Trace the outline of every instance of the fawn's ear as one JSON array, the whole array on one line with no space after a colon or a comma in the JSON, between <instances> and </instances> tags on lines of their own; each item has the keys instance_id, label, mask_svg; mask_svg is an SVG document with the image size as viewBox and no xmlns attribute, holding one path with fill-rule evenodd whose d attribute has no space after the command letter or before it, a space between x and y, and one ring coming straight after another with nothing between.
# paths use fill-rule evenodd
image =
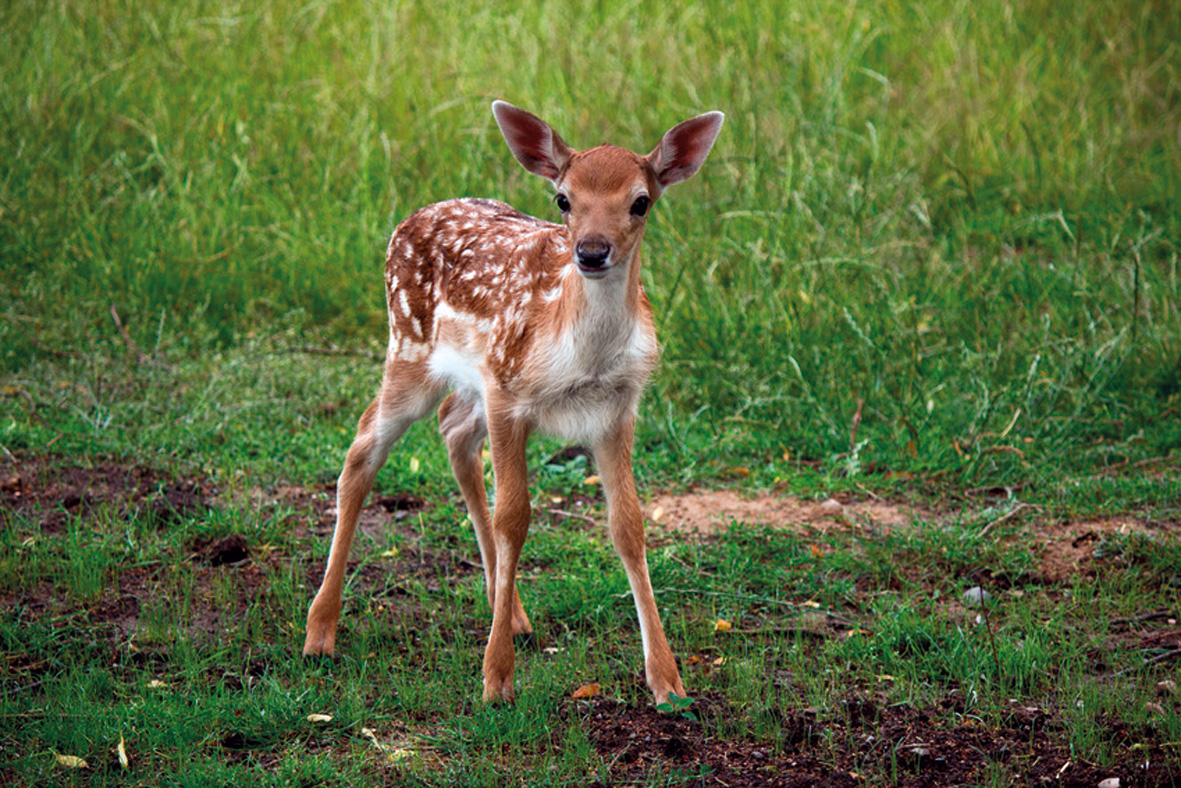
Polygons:
<instances>
[{"instance_id":1,"label":"fawn's ear","mask_svg":"<svg viewBox=\"0 0 1181 788\"><path fill-rule=\"evenodd\" d=\"M681 123L666 132L658 146L646 157L656 174L658 184L662 189L692 177L700 168L710 152L724 121L724 114L718 110L703 114Z\"/></svg>"},{"instance_id":2,"label":"fawn's ear","mask_svg":"<svg viewBox=\"0 0 1181 788\"><path fill-rule=\"evenodd\" d=\"M503 101L497 100L492 103L492 110L496 121L514 157L530 172L555 182L573 152L549 125L536 116Z\"/></svg>"}]
</instances>

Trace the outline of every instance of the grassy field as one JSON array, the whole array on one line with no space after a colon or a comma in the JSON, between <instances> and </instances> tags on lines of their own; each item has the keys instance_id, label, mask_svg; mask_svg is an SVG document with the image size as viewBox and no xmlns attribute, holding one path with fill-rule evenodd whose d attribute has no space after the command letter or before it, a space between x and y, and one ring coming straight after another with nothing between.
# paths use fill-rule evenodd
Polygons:
<instances>
[{"instance_id":1,"label":"grassy field","mask_svg":"<svg viewBox=\"0 0 1181 788\"><path fill-rule=\"evenodd\" d=\"M1181 644L1181 325L1178 245L1181 238L1181 11L1174 3L701 3L13 2L0 9L0 470L0 781L21 784L687 784L1012 785L1043 776L1069 784L1171 785L1181 773L1181 716L1168 686ZM692 719L648 709L627 582L605 539L586 462L541 439L531 448L536 522L523 559L521 590L540 637L522 656L519 703L506 709L479 705L478 666L488 620L473 540L433 424L412 429L381 474L346 591L342 656L333 666L300 661L303 616L327 554L328 495L358 416L377 386L385 327L381 261L390 229L417 206L458 195L497 197L538 215L554 216L548 188L513 162L488 112L494 97L537 111L577 147L611 141L645 152L671 124L710 108L728 119L706 168L660 203L647 229L644 278L665 352L637 425L637 473L644 496L704 486L763 496L902 502L918 513L900 528L857 517L790 523L747 522L701 536L654 525L651 560L667 627L694 700ZM591 682L603 691L587 701L569 695ZM962 595L976 586L990 594L983 608ZM79 770L54 755L86 758Z\"/></svg>"}]
</instances>

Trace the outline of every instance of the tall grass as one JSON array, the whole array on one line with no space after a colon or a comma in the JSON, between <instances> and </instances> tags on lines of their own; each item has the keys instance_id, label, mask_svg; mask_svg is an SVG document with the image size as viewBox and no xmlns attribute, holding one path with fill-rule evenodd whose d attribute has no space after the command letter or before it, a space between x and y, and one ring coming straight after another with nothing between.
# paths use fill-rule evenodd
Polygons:
<instances>
[{"instance_id":1,"label":"tall grass","mask_svg":"<svg viewBox=\"0 0 1181 788\"><path fill-rule=\"evenodd\" d=\"M659 317L666 358L640 432L691 470L707 444L738 455L829 459L855 473L880 467L953 468L964 478L1010 478L1066 456L1088 467L1175 450L1181 430L1166 426L1181 397L1181 320L1178 305L1180 10L1168 2L1002 3L612 3L104 2L12 2L0 12L0 264L4 273L3 365L13 375L112 333L108 309L115 302L141 348L164 342L174 355L200 356L260 333L316 328L326 342L380 341L384 325L380 269L384 239L397 221L420 204L461 194L499 197L541 216L553 213L545 186L514 165L491 121L488 100L500 96L540 113L579 147L609 140L644 151L672 124L701 110L723 109L729 118L713 157L697 179L671 192L649 226L645 280Z\"/></svg>"}]
</instances>

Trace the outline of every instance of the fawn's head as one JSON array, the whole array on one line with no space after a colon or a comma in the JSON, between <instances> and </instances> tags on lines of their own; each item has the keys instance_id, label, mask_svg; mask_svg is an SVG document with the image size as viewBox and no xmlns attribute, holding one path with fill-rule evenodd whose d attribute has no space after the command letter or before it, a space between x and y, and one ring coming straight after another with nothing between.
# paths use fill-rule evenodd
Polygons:
<instances>
[{"instance_id":1,"label":"fawn's head","mask_svg":"<svg viewBox=\"0 0 1181 788\"><path fill-rule=\"evenodd\" d=\"M570 148L552 128L532 114L499 100L492 104L494 116L514 157L529 171L550 180L558 190L554 199L569 233L573 256L581 275L592 280L608 276L612 268L627 268L642 237L649 210L668 186L692 177L706 160L725 117L721 112L710 112L681 123L667 132L654 150L644 157L614 145L601 145L581 152Z\"/></svg>"}]
</instances>

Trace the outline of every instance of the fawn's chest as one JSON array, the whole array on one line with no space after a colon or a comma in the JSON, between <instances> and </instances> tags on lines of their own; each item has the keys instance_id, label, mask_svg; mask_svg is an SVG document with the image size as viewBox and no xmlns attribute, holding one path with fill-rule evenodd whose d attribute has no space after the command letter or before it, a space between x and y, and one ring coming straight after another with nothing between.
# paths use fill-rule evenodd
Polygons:
<instances>
[{"instance_id":1,"label":"fawn's chest","mask_svg":"<svg viewBox=\"0 0 1181 788\"><path fill-rule=\"evenodd\" d=\"M499 202L462 200L428 206L399 227L392 242L387 275L392 333L403 356L426 359L431 375L469 399L486 401L490 385L509 396L513 415L550 434L591 444L634 408L658 355L649 305L627 269L606 281L585 282L573 264L564 228L519 213Z\"/></svg>"}]
</instances>

